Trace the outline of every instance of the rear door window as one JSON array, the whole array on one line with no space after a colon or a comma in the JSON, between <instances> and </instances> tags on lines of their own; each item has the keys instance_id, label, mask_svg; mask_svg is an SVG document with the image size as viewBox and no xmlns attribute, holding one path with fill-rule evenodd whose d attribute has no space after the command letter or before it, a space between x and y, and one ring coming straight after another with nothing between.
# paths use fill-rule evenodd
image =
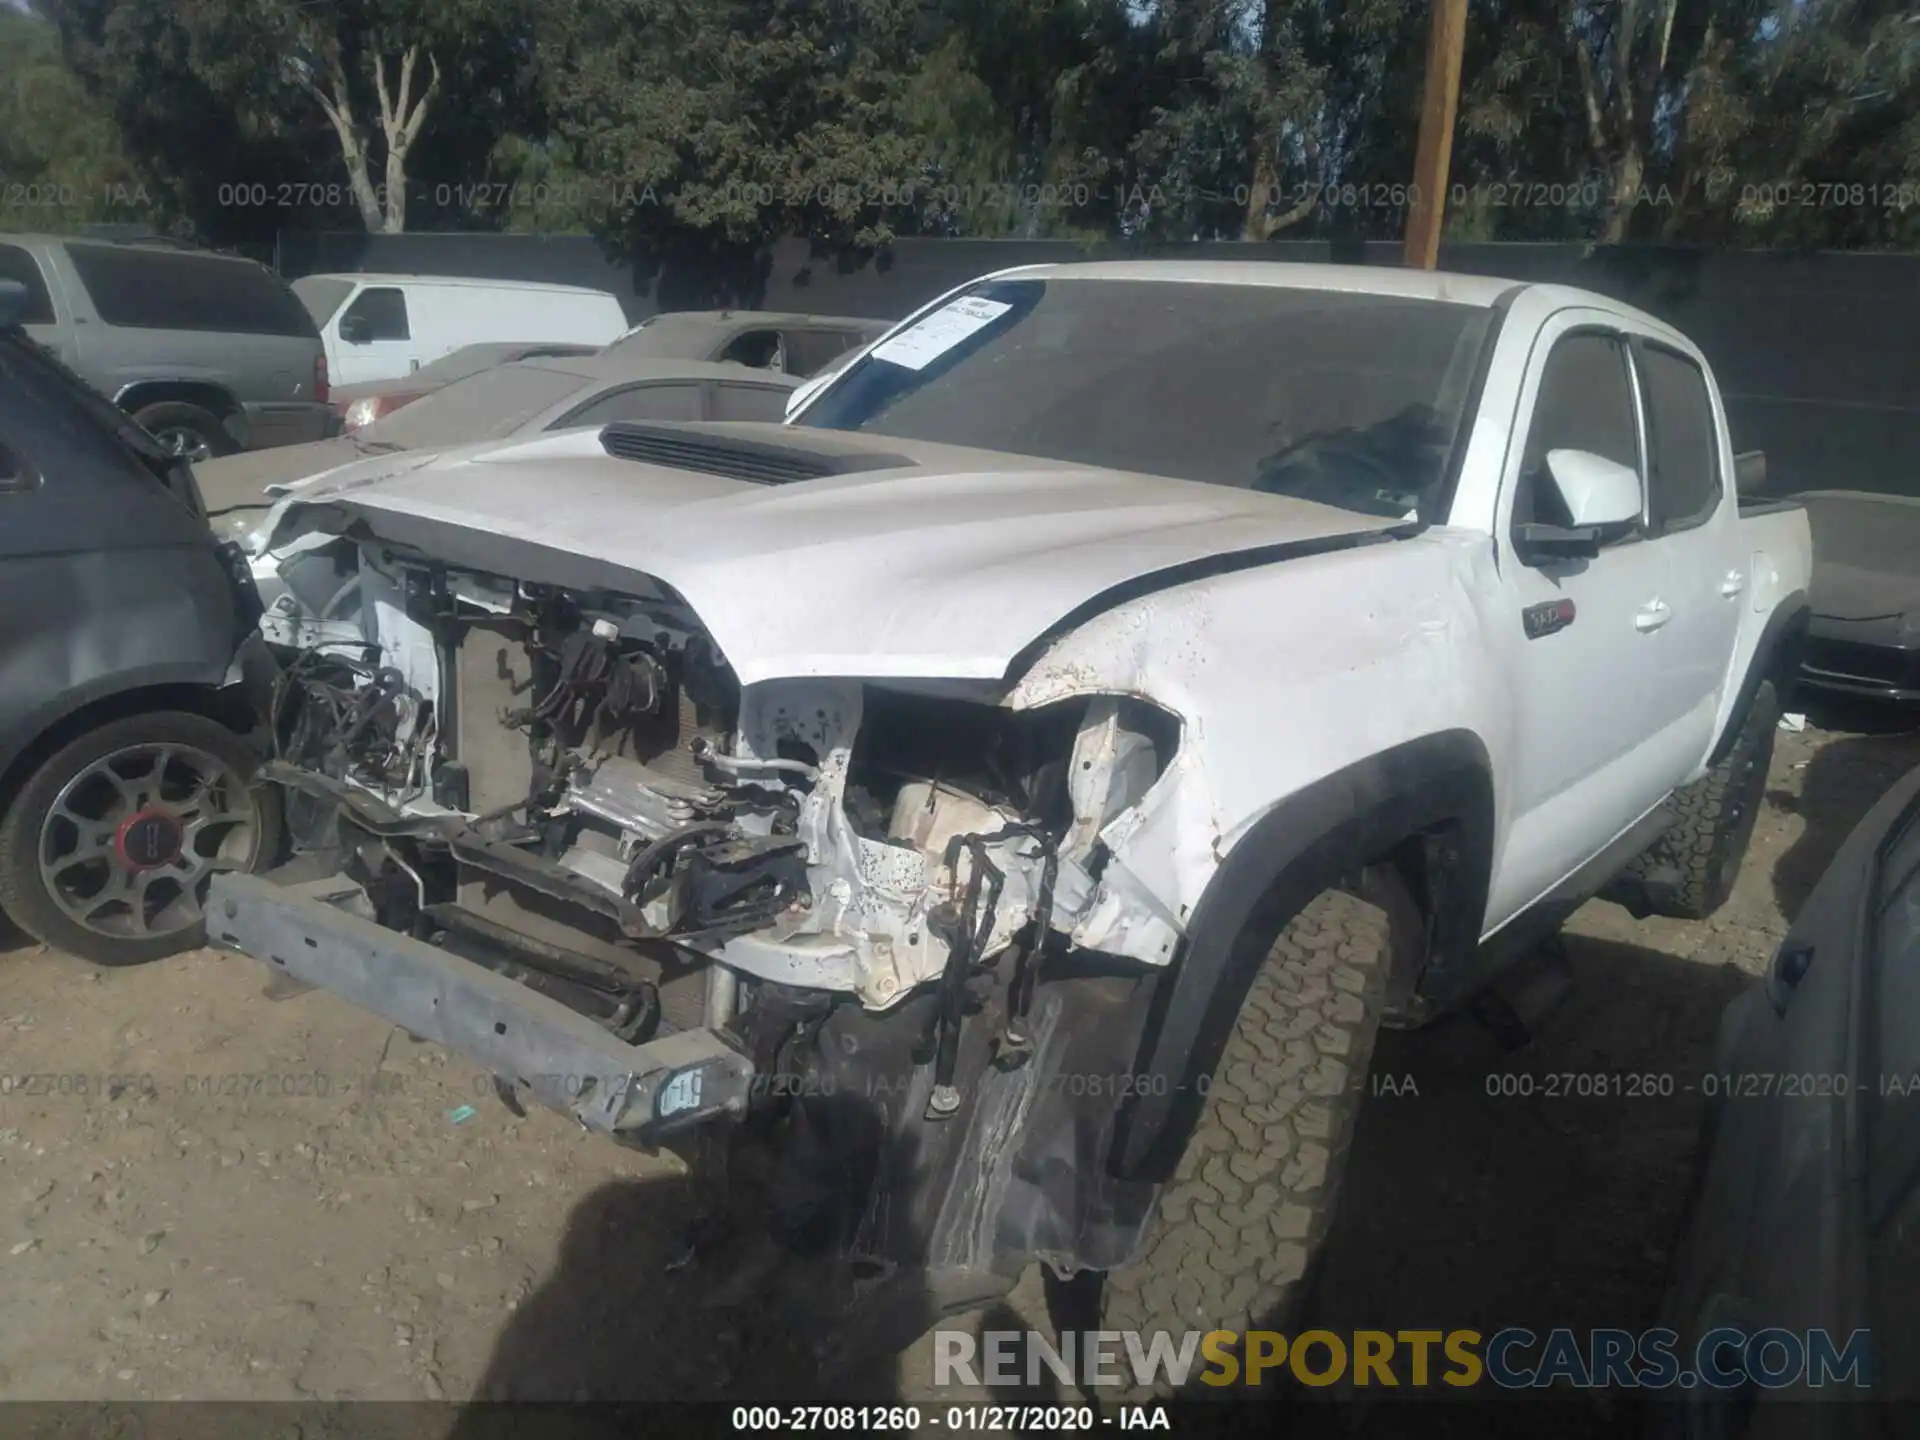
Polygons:
<instances>
[{"instance_id":1,"label":"rear door window","mask_svg":"<svg viewBox=\"0 0 1920 1440\"><path fill-rule=\"evenodd\" d=\"M0 243L0 279L18 282L26 288L28 298L24 313L19 318L20 323L26 325L50 325L56 323L50 292L47 283L31 253L19 246Z\"/></svg>"},{"instance_id":2,"label":"rear door window","mask_svg":"<svg viewBox=\"0 0 1920 1440\"><path fill-rule=\"evenodd\" d=\"M1649 438L1648 504L1653 534L1671 533L1704 523L1714 513L1723 492L1718 460L1718 439L1706 379L1699 366L1684 356L1655 345L1642 344L1638 351L1646 404Z\"/></svg>"},{"instance_id":3,"label":"rear door window","mask_svg":"<svg viewBox=\"0 0 1920 1440\"><path fill-rule=\"evenodd\" d=\"M346 309L341 319L341 334L345 335L349 326L362 327L359 339L367 341L405 341L411 339L405 293L397 287L378 287L363 290Z\"/></svg>"},{"instance_id":4,"label":"rear door window","mask_svg":"<svg viewBox=\"0 0 1920 1440\"><path fill-rule=\"evenodd\" d=\"M68 242L65 250L101 319L109 325L132 328L214 332L317 338L317 332L306 310L277 275L250 261L136 246Z\"/></svg>"}]
</instances>

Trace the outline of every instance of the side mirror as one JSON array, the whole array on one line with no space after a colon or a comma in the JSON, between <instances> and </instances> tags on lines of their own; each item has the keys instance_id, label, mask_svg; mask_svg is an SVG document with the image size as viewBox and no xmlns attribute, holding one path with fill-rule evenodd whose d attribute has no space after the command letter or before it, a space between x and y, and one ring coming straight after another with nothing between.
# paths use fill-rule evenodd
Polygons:
<instances>
[{"instance_id":1,"label":"side mirror","mask_svg":"<svg viewBox=\"0 0 1920 1440\"><path fill-rule=\"evenodd\" d=\"M343 342L356 345L371 343L370 325L364 316L348 314L342 317L339 326L339 335Z\"/></svg>"},{"instance_id":2,"label":"side mirror","mask_svg":"<svg viewBox=\"0 0 1920 1440\"><path fill-rule=\"evenodd\" d=\"M1592 452L1559 448L1546 454L1546 467L1574 528L1599 527L1608 528L1638 521L1642 508L1641 486L1638 471Z\"/></svg>"},{"instance_id":3,"label":"side mirror","mask_svg":"<svg viewBox=\"0 0 1920 1440\"><path fill-rule=\"evenodd\" d=\"M1564 526L1529 522L1515 527L1514 542L1517 556L1524 563L1593 558L1607 541L1628 532L1639 521L1643 504L1638 471L1605 457L1580 450L1558 449L1548 452L1539 480L1551 483L1570 522Z\"/></svg>"},{"instance_id":4,"label":"side mirror","mask_svg":"<svg viewBox=\"0 0 1920 1440\"><path fill-rule=\"evenodd\" d=\"M1756 450L1737 454L1734 458L1736 493L1738 497L1753 498L1765 493L1768 477L1767 460L1764 452Z\"/></svg>"},{"instance_id":5,"label":"side mirror","mask_svg":"<svg viewBox=\"0 0 1920 1440\"><path fill-rule=\"evenodd\" d=\"M0 280L0 330L8 329L20 323L21 317L26 313L29 297L26 287L18 281Z\"/></svg>"}]
</instances>

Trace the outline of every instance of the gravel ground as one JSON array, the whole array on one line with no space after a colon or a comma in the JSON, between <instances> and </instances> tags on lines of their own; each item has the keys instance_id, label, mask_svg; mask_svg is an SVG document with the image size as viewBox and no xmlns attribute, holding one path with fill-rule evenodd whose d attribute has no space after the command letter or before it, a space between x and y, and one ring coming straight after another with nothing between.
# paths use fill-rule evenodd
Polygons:
<instances>
[{"instance_id":1,"label":"gravel ground","mask_svg":"<svg viewBox=\"0 0 1920 1440\"><path fill-rule=\"evenodd\" d=\"M464 1066L320 992L270 1001L254 961L204 951L133 971L96 971L12 936L0 958L0 1053L13 1080L0 1106L0 1397L70 1401L159 1399L792 1398L803 1384L779 1307L748 1286L736 1306L702 1269L671 1267L695 1205L679 1162L618 1150L543 1112L514 1119ZM1326 1268L1324 1319L1337 1328L1649 1325L1656 1309L1698 1121L1697 1077L1719 1009L1765 962L1828 856L1891 778L1920 763L1920 734L1865 734L1859 717L1815 717L1836 728L1780 734L1767 803L1733 902L1709 923L1638 922L1596 901L1567 927L1572 995L1513 1053L1467 1020L1382 1040L1374 1066L1402 1083L1364 1115ZM1495 1094L1567 1072L1672 1076L1669 1096L1569 1099ZM845 1396L933 1399L929 1340L898 1363L847 1381ZM1446 1406L1345 1416L1345 1433L1441 1433ZM1604 1395L1554 1427L1563 1435L1616 1433L1622 1418ZM1532 1433L1516 1412L1504 1428L1480 1415L1460 1434ZM1031 1281L1009 1303L1016 1317L1042 1313Z\"/></svg>"}]
</instances>

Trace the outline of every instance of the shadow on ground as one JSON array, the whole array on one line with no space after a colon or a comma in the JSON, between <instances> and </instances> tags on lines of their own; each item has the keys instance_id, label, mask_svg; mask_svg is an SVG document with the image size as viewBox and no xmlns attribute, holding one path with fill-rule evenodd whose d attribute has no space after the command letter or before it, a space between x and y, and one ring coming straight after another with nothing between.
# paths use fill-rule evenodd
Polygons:
<instances>
[{"instance_id":1,"label":"shadow on ground","mask_svg":"<svg viewBox=\"0 0 1920 1440\"><path fill-rule=\"evenodd\" d=\"M761 1282L751 1273L762 1237L739 1236L735 1265L711 1257L683 1265L686 1238L709 1215L705 1187L675 1180L610 1182L589 1194L572 1212L558 1267L505 1323L473 1400L483 1402L604 1402L638 1404L723 1401L731 1404L877 1402L891 1397L894 1367L891 1360L822 1381L812 1351L818 1328L803 1302L820 1296L800 1261Z\"/></svg>"},{"instance_id":2,"label":"shadow on ground","mask_svg":"<svg viewBox=\"0 0 1920 1440\"><path fill-rule=\"evenodd\" d=\"M1808 701L1808 721L1822 729L1846 732L1815 750L1800 773L1797 791L1774 789L1766 798L1777 809L1801 817L1805 830L1775 864L1773 879L1777 905L1790 922L1795 919L1813 887L1855 825L1892 784L1920 763L1920 716L1909 710L1844 700Z\"/></svg>"},{"instance_id":3,"label":"shadow on ground","mask_svg":"<svg viewBox=\"0 0 1920 1440\"><path fill-rule=\"evenodd\" d=\"M37 942L18 928L4 912L0 910L0 959L12 952L38 946Z\"/></svg>"},{"instance_id":4,"label":"shadow on ground","mask_svg":"<svg viewBox=\"0 0 1920 1440\"><path fill-rule=\"evenodd\" d=\"M1569 935L1565 948L1575 987L1561 1007L1538 1022L1529 1044L1508 1052L1469 1019L1450 1019L1424 1033L1383 1035L1372 1062L1377 1085L1391 1077L1401 1094L1373 1094L1363 1110L1309 1319L1330 1330L1473 1329L1487 1337L1503 1327L1640 1330L1656 1325L1670 1256L1678 1240L1702 1108L1700 1084L1721 1010L1750 980L1736 969L1690 963L1632 946ZM1349 1392L1333 1405L1295 1402L1288 1417L1288 1434L1447 1437L1553 1436L1565 1440L1628 1434L1636 1421L1630 1393L1556 1391L1545 1405L1482 1383L1467 1391L1436 1385L1428 1395Z\"/></svg>"},{"instance_id":5,"label":"shadow on ground","mask_svg":"<svg viewBox=\"0 0 1920 1440\"><path fill-rule=\"evenodd\" d=\"M1382 1036L1373 1064L1378 1092L1367 1101L1307 1322L1334 1330L1454 1329L1644 1327L1655 1325L1700 1117L1699 1085L1719 1012L1746 981L1736 970L1692 964L1630 946L1573 937L1566 948L1575 988L1521 1049L1507 1052L1471 1020L1450 1020L1419 1034ZM902 1396L892 1360L823 1382L808 1352L815 1335L793 1280L738 1288L731 1305L715 1303L728 1281L705 1262L681 1271L667 1267L699 1204L685 1181L606 1185L575 1209L560 1266L505 1324L476 1400L576 1400L878 1403L901 1397L925 1404L936 1396ZM1543 1408L1486 1387L1382 1398L1333 1386L1329 1405L1296 1398L1263 1404L1259 1421L1301 1436L1536 1436L1615 1436L1634 1420L1631 1396L1593 1392ZM1041 1385L994 1391L999 1403L1078 1403L1043 1375ZM962 1323L981 1329L1023 1329L1012 1309L998 1307ZM484 1434L489 1406L478 1404L456 1436ZM1077 1329L1063 1299L1055 1294L1055 1322ZM1296 1332L1300 1324L1273 1317L1270 1327Z\"/></svg>"}]
</instances>

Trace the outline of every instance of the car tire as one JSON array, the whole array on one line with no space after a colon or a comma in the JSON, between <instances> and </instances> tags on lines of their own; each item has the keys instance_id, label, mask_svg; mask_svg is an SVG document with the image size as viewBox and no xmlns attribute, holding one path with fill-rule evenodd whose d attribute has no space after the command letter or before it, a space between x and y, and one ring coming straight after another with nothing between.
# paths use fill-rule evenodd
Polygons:
<instances>
[{"instance_id":1,"label":"car tire","mask_svg":"<svg viewBox=\"0 0 1920 1440\"><path fill-rule=\"evenodd\" d=\"M218 416L203 408L186 402L157 402L132 413L132 418L152 435L167 452L194 462L235 453L238 447Z\"/></svg>"},{"instance_id":2,"label":"car tire","mask_svg":"<svg viewBox=\"0 0 1920 1440\"><path fill-rule=\"evenodd\" d=\"M255 870L270 859L280 832L280 803L275 786L249 784L259 758L225 725L190 712L157 712L108 722L61 747L33 770L0 819L0 909L32 938L101 966L126 966L149 962L203 944L205 886L217 869Z\"/></svg>"},{"instance_id":3,"label":"car tire","mask_svg":"<svg viewBox=\"0 0 1920 1440\"><path fill-rule=\"evenodd\" d=\"M1674 823L1602 893L1637 914L1692 920L1705 920L1721 908L1732 893L1762 804L1782 707L1773 683L1760 683L1730 752L1701 778L1673 795Z\"/></svg>"},{"instance_id":4,"label":"car tire","mask_svg":"<svg viewBox=\"0 0 1920 1440\"><path fill-rule=\"evenodd\" d=\"M1419 910L1396 871L1376 866L1350 890L1325 891L1296 916L1276 939L1245 1001L1209 1088L1202 1114L1171 1180L1164 1186L1141 1248L1131 1265L1106 1275L1099 1304L1101 1330L1181 1335L1191 1331L1286 1329L1297 1314L1334 1210L1390 978L1398 965L1416 958L1425 936ZM1143 1399L1156 1392L1136 1391L1123 1398Z\"/></svg>"}]
</instances>

